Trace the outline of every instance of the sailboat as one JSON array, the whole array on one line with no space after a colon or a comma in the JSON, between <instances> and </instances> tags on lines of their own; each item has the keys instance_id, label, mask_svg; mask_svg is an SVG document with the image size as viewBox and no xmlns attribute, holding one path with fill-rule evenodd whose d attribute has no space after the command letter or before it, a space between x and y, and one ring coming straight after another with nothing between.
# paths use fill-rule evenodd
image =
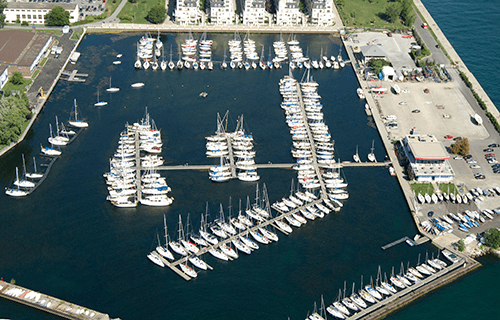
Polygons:
<instances>
[{"instance_id":1,"label":"sailboat","mask_svg":"<svg viewBox=\"0 0 500 320\"><path fill-rule=\"evenodd\" d=\"M179 236L179 240L178 242L172 241L169 242L169 245L173 251L183 256L187 256L187 253L183 246L181 245L182 233L182 224L181 220L179 220L179 230L178 232ZM182 219L181 218L179 214L179 219Z\"/></svg>"},{"instance_id":2,"label":"sailboat","mask_svg":"<svg viewBox=\"0 0 500 320\"><path fill-rule=\"evenodd\" d=\"M358 146L356 146L356 152L353 156L353 160L357 163L361 162L360 159L358 152Z\"/></svg>"},{"instance_id":3,"label":"sailboat","mask_svg":"<svg viewBox=\"0 0 500 320\"><path fill-rule=\"evenodd\" d=\"M37 169L36 164L35 157L33 157L34 168L34 172L32 173L30 173L26 172L26 176L31 179L39 179L43 177L43 174L39 173L37 173ZM23 158L24 159L24 156L23 154ZM23 162L25 161L23 160Z\"/></svg>"},{"instance_id":4,"label":"sailboat","mask_svg":"<svg viewBox=\"0 0 500 320\"><path fill-rule=\"evenodd\" d=\"M159 245L156 247L156 251L162 256L167 259L172 260L174 260L174 258L173 254L169 251L167 247L169 242L168 239L168 234L167 230L166 217L164 213L164 220L165 240L165 247L161 246L159 239L158 240Z\"/></svg>"},{"instance_id":5,"label":"sailboat","mask_svg":"<svg viewBox=\"0 0 500 320\"><path fill-rule=\"evenodd\" d=\"M62 152L53 148L53 144L51 144L51 147L43 147L41 144L41 150L42 154L46 156L53 157L61 155Z\"/></svg>"},{"instance_id":6,"label":"sailboat","mask_svg":"<svg viewBox=\"0 0 500 320\"><path fill-rule=\"evenodd\" d=\"M182 230L182 236L181 243L187 250L188 251L196 254L197 253L199 252L199 248L194 244L185 238L184 230ZM188 215L186 229L186 233L188 233L189 229L189 212ZM181 217L179 214L179 223L181 223Z\"/></svg>"},{"instance_id":7,"label":"sailboat","mask_svg":"<svg viewBox=\"0 0 500 320\"><path fill-rule=\"evenodd\" d=\"M134 64L134 66L136 69L140 69L142 65L140 60L139 53L139 43L137 43L137 58Z\"/></svg>"},{"instance_id":8,"label":"sailboat","mask_svg":"<svg viewBox=\"0 0 500 320\"><path fill-rule=\"evenodd\" d=\"M182 271L192 278L196 278L197 277L197 273L192 268L187 265L187 259L185 263L180 263L179 265Z\"/></svg>"},{"instance_id":9,"label":"sailboat","mask_svg":"<svg viewBox=\"0 0 500 320\"><path fill-rule=\"evenodd\" d=\"M16 180L14 181L14 185L25 188L31 188L35 187L35 184L32 182L26 179L26 171L24 154L22 154L23 166L23 175L22 179L19 179L17 170L16 173Z\"/></svg>"},{"instance_id":10,"label":"sailboat","mask_svg":"<svg viewBox=\"0 0 500 320\"><path fill-rule=\"evenodd\" d=\"M165 267L165 265L157 255L153 252L151 252L151 253L147 255L148 259L152 262L161 267Z\"/></svg>"},{"instance_id":11,"label":"sailboat","mask_svg":"<svg viewBox=\"0 0 500 320\"><path fill-rule=\"evenodd\" d=\"M29 194L27 191L20 189L20 186L17 186L17 188L10 188L6 189L5 194L11 196L16 197L20 197L25 196ZM19 181L19 176L18 169L16 166L16 181Z\"/></svg>"},{"instance_id":12,"label":"sailboat","mask_svg":"<svg viewBox=\"0 0 500 320\"><path fill-rule=\"evenodd\" d=\"M173 61L172 60L172 44L170 47L170 59L168 65L169 69L172 70L175 68L175 65Z\"/></svg>"},{"instance_id":13,"label":"sailboat","mask_svg":"<svg viewBox=\"0 0 500 320\"><path fill-rule=\"evenodd\" d=\"M109 88L105 90L108 92L112 92L110 93L117 92L120 90L120 89L116 87L112 87L111 82L111 76L109 79Z\"/></svg>"},{"instance_id":14,"label":"sailboat","mask_svg":"<svg viewBox=\"0 0 500 320\"><path fill-rule=\"evenodd\" d=\"M95 107L99 107L104 106L108 104L108 102L104 101L99 101L99 91L97 91L97 101L94 105Z\"/></svg>"},{"instance_id":15,"label":"sailboat","mask_svg":"<svg viewBox=\"0 0 500 320\"><path fill-rule=\"evenodd\" d=\"M372 144L371 151L368 155L368 160L371 162L376 162L376 160L375 156L373 152L374 152L374 140L372 140Z\"/></svg>"},{"instance_id":16,"label":"sailboat","mask_svg":"<svg viewBox=\"0 0 500 320\"><path fill-rule=\"evenodd\" d=\"M89 126L88 123L82 120L79 120L78 117L77 106L76 99L74 99L74 108L72 113L74 113L74 120L71 120L71 117L70 120L68 122L71 126L79 128L86 128Z\"/></svg>"},{"instance_id":17,"label":"sailboat","mask_svg":"<svg viewBox=\"0 0 500 320\"><path fill-rule=\"evenodd\" d=\"M53 145L65 145L68 143L69 139L67 141L65 137L59 136L54 137L53 135L52 128L51 124L49 124L50 137L48 138L48 142L52 144ZM43 150L42 151L43 153Z\"/></svg>"}]
</instances>

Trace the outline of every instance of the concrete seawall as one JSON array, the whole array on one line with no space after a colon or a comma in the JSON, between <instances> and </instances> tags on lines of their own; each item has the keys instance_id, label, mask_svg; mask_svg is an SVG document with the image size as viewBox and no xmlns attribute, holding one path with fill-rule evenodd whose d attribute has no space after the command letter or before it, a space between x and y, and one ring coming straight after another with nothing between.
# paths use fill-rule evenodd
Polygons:
<instances>
[{"instance_id":1,"label":"concrete seawall","mask_svg":"<svg viewBox=\"0 0 500 320\"><path fill-rule=\"evenodd\" d=\"M414 4L428 24L430 29L434 32L438 40L446 51L453 62L457 64L457 68L461 71L465 73L469 80L472 84L473 88L479 96L485 103L489 112L493 114L497 120L500 120L500 113L489 97L480 84L474 76L469 70L439 27L425 7L421 1L422 0L414 0Z\"/></svg>"}]
</instances>

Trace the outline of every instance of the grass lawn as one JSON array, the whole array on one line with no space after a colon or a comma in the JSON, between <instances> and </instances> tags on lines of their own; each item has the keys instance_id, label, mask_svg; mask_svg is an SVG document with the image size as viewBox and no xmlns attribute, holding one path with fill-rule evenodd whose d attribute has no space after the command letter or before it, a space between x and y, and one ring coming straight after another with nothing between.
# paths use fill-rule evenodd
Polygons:
<instances>
[{"instance_id":1,"label":"grass lawn","mask_svg":"<svg viewBox=\"0 0 500 320\"><path fill-rule=\"evenodd\" d=\"M41 72L40 71L38 68L37 70L35 70L32 76L32 79L36 79L37 75Z\"/></svg>"},{"instance_id":2,"label":"grass lawn","mask_svg":"<svg viewBox=\"0 0 500 320\"><path fill-rule=\"evenodd\" d=\"M145 23L150 23L145 19L150 9L158 3L164 4L164 2L156 0L138 0L138 2L133 4L129 2L123 8L118 16L121 22ZM135 12L135 18L133 17Z\"/></svg>"},{"instance_id":3,"label":"grass lawn","mask_svg":"<svg viewBox=\"0 0 500 320\"><path fill-rule=\"evenodd\" d=\"M425 193L432 194L433 192L433 188L431 184L429 183L412 183L411 186L415 193L415 194L419 194L420 192L423 196Z\"/></svg>"},{"instance_id":4,"label":"grass lawn","mask_svg":"<svg viewBox=\"0 0 500 320\"><path fill-rule=\"evenodd\" d=\"M45 59L44 57L40 63L40 67L43 67L45 64L48 58L46 56Z\"/></svg>"},{"instance_id":5,"label":"grass lawn","mask_svg":"<svg viewBox=\"0 0 500 320\"><path fill-rule=\"evenodd\" d=\"M444 183L439 185L439 189L443 192L445 192L449 194L452 193L459 193L457 188L456 188L455 184L451 183Z\"/></svg>"},{"instance_id":6,"label":"grass lawn","mask_svg":"<svg viewBox=\"0 0 500 320\"><path fill-rule=\"evenodd\" d=\"M26 90L26 86L28 86L31 84L32 80L23 79L23 84L17 85L12 84L10 81L6 83L2 90L4 91L11 90L9 91L14 91L25 92Z\"/></svg>"},{"instance_id":7,"label":"grass lawn","mask_svg":"<svg viewBox=\"0 0 500 320\"><path fill-rule=\"evenodd\" d=\"M383 18L386 7L392 0L346 0L343 9L338 8L339 12L343 21L346 26L361 26L370 28L400 29L406 28L400 21L393 23L386 22Z\"/></svg>"},{"instance_id":8,"label":"grass lawn","mask_svg":"<svg viewBox=\"0 0 500 320\"><path fill-rule=\"evenodd\" d=\"M106 12L108 13L108 17L114 12L121 2L123 0L107 0L106 4L105 11Z\"/></svg>"}]
</instances>

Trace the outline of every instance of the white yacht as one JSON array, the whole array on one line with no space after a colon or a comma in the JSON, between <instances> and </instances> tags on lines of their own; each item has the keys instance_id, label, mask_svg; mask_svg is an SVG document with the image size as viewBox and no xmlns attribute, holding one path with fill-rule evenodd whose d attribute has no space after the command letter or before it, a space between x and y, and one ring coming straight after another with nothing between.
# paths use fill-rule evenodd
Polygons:
<instances>
[{"instance_id":1,"label":"white yacht","mask_svg":"<svg viewBox=\"0 0 500 320\"><path fill-rule=\"evenodd\" d=\"M165 267L164 263L162 262L158 256L153 253L151 253L147 255L148 259L157 265L161 267Z\"/></svg>"},{"instance_id":2,"label":"white yacht","mask_svg":"<svg viewBox=\"0 0 500 320\"><path fill-rule=\"evenodd\" d=\"M197 277L197 273L192 268L187 265L187 261L185 264L181 263L179 265L182 271L189 276L193 278L195 278Z\"/></svg>"}]
</instances>

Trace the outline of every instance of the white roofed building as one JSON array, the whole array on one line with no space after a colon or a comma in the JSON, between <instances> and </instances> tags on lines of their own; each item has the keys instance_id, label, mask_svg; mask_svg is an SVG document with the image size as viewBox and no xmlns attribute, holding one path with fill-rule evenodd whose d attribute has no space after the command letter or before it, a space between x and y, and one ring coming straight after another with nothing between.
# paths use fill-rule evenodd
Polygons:
<instances>
[{"instance_id":1,"label":"white roofed building","mask_svg":"<svg viewBox=\"0 0 500 320\"><path fill-rule=\"evenodd\" d=\"M306 22L306 16L300 12L299 7L299 0L275 0L278 2L276 16L276 24L279 25L293 26L300 25L304 25Z\"/></svg>"},{"instance_id":2,"label":"white roofed building","mask_svg":"<svg viewBox=\"0 0 500 320\"><path fill-rule=\"evenodd\" d=\"M202 13L199 7L199 0L176 0L176 8L174 14L175 18L175 22L184 25L188 25L197 24L201 21Z\"/></svg>"},{"instance_id":3,"label":"white roofed building","mask_svg":"<svg viewBox=\"0 0 500 320\"><path fill-rule=\"evenodd\" d=\"M236 19L236 5L235 0L210 0L210 19L211 23L217 25L221 25L234 24Z\"/></svg>"},{"instance_id":4,"label":"white roofed building","mask_svg":"<svg viewBox=\"0 0 500 320\"><path fill-rule=\"evenodd\" d=\"M333 7L334 5L333 0L309 0L308 2L310 17L310 23L315 26L333 26L334 22L334 12Z\"/></svg>"},{"instance_id":5,"label":"white roofed building","mask_svg":"<svg viewBox=\"0 0 500 320\"><path fill-rule=\"evenodd\" d=\"M409 163L409 168L413 173L416 181L428 181L445 182L453 180L455 175L453 170L449 162L450 156L444 147L442 143L437 140L435 136L430 134L428 135L408 135L400 141L402 150Z\"/></svg>"},{"instance_id":6,"label":"white roofed building","mask_svg":"<svg viewBox=\"0 0 500 320\"><path fill-rule=\"evenodd\" d=\"M262 25L266 24L266 20L269 21L269 14L265 8L265 0L244 0L243 13L243 25Z\"/></svg>"}]
</instances>

